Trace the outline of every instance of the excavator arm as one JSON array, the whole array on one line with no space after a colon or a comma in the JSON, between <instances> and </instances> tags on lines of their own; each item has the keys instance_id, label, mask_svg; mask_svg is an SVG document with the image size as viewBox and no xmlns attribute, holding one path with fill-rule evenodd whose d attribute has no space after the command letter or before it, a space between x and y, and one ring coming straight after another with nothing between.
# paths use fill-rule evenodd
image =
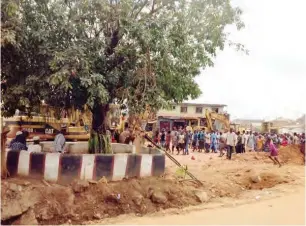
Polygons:
<instances>
[{"instance_id":1,"label":"excavator arm","mask_svg":"<svg viewBox=\"0 0 306 226\"><path fill-rule=\"evenodd\" d=\"M223 114L215 113L217 112L211 112L208 110L206 110L206 117L208 126L210 130L213 130L212 118L213 119L220 121L224 125L225 129L229 130L230 128L230 122L227 116Z\"/></svg>"}]
</instances>

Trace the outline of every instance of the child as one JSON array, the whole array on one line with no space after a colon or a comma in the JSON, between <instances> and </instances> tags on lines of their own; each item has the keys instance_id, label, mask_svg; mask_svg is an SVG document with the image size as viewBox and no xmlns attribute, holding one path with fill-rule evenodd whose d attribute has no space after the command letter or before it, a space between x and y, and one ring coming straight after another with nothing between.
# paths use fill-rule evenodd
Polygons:
<instances>
[{"instance_id":1,"label":"child","mask_svg":"<svg viewBox=\"0 0 306 226\"><path fill-rule=\"evenodd\" d=\"M274 144L275 143L273 143L271 138L268 138L267 143L269 147L270 153L269 158L273 161L275 165L278 164L279 166L280 167L281 167L281 163L279 161L277 157L278 155L278 151Z\"/></svg>"}]
</instances>

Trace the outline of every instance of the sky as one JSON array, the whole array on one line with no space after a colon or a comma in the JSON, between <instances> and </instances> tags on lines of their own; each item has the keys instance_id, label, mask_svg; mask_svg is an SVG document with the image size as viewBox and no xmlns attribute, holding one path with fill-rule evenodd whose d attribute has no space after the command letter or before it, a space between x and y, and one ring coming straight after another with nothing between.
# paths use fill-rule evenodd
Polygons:
<instances>
[{"instance_id":1,"label":"sky","mask_svg":"<svg viewBox=\"0 0 306 226\"><path fill-rule=\"evenodd\" d=\"M305 10L306 4L306 0L234 0L233 3L241 8L244 12L242 19L245 24L245 29L238 31L232 27L226 28L231 32L230 39L244 44L249 51L249 55L239 52L229 46L219 53L214 61L214 67L203 70L201 75L195 79L199 84L203 94L197 99L188 102L203 103L211 103L224 104L228 105L227 110L231 115L231 118L262 119L270 120L279 117L295 119L306 112L306 32L305 25L306 17Z\"/></svg>"}]
</instances>

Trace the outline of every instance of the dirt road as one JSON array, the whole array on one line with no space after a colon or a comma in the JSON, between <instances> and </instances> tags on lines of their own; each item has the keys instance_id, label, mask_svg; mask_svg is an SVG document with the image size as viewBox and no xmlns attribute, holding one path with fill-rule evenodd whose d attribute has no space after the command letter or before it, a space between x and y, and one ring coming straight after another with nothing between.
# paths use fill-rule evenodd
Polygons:
<instances>
[{"instance_id":1,"label":"dirt road","mask_svg":"<svg viewBox=\"0 0 306 226\"><path fill-rule=\"evenodd\" d=\"M235 207L193 211L186 214L183 211L177 215L156 216L136 217L130 218L124 221L119 222L116 224L158 224L162 225L169 224L200 224L221 225L219 224L233 225L237 224L242 225L254 225L258 224L267 225L283 225L288 224L301 225L305 225L305 195L304 190L301 189L298 193L285 196L274 199L262 201Z\"/></svg>"}]
</instances>

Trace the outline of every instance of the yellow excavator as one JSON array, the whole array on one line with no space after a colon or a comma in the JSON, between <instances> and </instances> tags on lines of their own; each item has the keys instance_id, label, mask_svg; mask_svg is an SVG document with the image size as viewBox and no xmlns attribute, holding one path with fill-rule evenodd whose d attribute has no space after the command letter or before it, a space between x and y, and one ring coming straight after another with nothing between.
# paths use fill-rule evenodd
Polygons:
<instances>
[{"instance_id":1,"label":"yellow excavator","mask_svg":"<svg viewBox=\"0 0 306 226\"><path fill-rule=\"evenodd\" d=\"M209 132L215 129L213 125L213 120L216 120L222 123L223 127L220 130L224 132L225 130L229 130L231 127L231 125L229 119L229 115L227 114L222 114L215 112L210 111L207 109L206 108L205 114L207 122L207 125L206 130Z\"/></svg>"},{"instance_id":2,"label":"yellow excavator","mask_svg":"<svg viewBox=\"0 0 306 226\"><path fill-rule=\"evenodd\" d=\"M221 129L217 129L220 130L222 132L228 131L232 128L234 131L239 132L237 131L243 132L241 131L246 130L238 125L240 124L230 123L229 116L228 114L221 114L216 112L212 112L208 110L206 110L205 114L207 121L207 123L208 127L205 127L207 131L217 130L216 129L213 125L213 120L216 120L222 123L222 125L223 125Z\"/></svg>"},{"instance_id":3,"label":"yellow excavator","mask_svg":"<svg viewBox=\"0 0 306 226\"><path fill-rule=\"evenodd\" d=\"M57 133L62 130L65 130L65 138L68 140L88 140L90 135L89 130L91 123L91 116L90 112L87 108L82 112L74 109L70 109L62 114L62 117L58 119L55 115L55 109L54 109L46 104L42 104L39 113L35 113L30 116L22 113L17 110L14 116L7 118L3 118L3 124L8 127L10 131L7 137L11 139L15 137L17 131L24 130L29 132L28 140L35 136L39 136L41 140L53 140Z\"/></svg>"},{"instance_id":4,"label":"yellow excavator","mask_svg":"<svg viewBox=\"0 0 306 226\"><path fill-rule=\"evenodd\" d=\"M89 109L85 105L82 111L72 108L62 113L60 118L55 117L55 109L48 105L42 102L39 113L35 113L30 117L17 111L13 117L6 118L2 118L3 124L11 130L7 136L9 140L15 137L17 131L24 130L28 131L29 135L28 139L31 139L35 136L39 136L41 140L53 140L56 135L58 131L65 130L64 137L65 135L66 140L79 141L86 141L89 139L91 126L92 115ZM116 112L114 113L110 113L110 124L118 124L119 120L118 111L120 112L120 107L114 104L110 106L111 110L110 112Z\"/></svg>"}]
</instances>

